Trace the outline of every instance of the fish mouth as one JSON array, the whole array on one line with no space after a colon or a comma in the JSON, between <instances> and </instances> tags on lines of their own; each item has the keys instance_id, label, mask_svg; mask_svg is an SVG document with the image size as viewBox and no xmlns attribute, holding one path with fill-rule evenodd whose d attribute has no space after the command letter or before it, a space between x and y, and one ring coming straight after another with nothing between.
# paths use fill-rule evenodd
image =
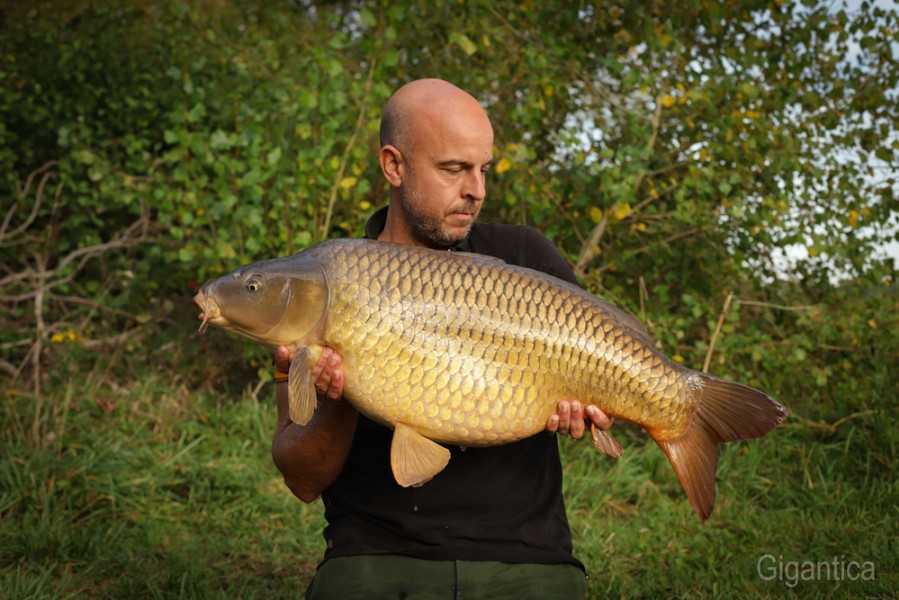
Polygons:
<instances>
[{"instance_id":1,"label":"fish mouth","mask_svg":"<svg viewBox=\"0 0 899 600\"><path fill-rule=\"evenodd\" d=\"M198 330L198 334L203 334L211 321L214 325L217 320L221 319L221 310L213 298L207 296L202 290L193 297L194 302L201 308L201 312L197 317L202 320Z\"/></svg>"}]
</instances>

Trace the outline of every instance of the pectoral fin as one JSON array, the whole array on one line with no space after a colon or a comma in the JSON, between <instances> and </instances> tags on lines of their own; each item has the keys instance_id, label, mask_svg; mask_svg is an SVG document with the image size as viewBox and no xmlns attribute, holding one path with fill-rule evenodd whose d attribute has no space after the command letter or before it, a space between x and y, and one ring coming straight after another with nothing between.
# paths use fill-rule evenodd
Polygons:
<instances>
[{"instance_id":1,"label":"pectoral fin","mask_svg":"<svg viewBox=\"0 0 899 600\"><path fill-rule=\"evenodd\" d=\"M295 357L290 366L288 382L288 403L290 420L300 425L306 425L312 417L317 405L317 396L311 374L310 353L308 348L302 348Z\"/></svg>"},{"instance_id":2,"label":"pectoral fin","mask_svg":"<svg viewBox=\"0 0 899 600\"><path fill-rule=\"evenodd\" d=\"M619 443L611 437L607 431L597 428L591 423L591 441L594 448L607 454L613 457L617 457L622 455L623 451Z\"/></svg>"},{"instance_id":3,"label":"pectoral fin","mask_svg":"<svg viewBox=\"0 0 899 600\"><path fill-rule=\"evenodd\" d=\"M391 449L391 465L397 483L404 487L418 487L425 483L446 467L450 458L450 453L448 449L420 434L412 428L401 423L396 423Z\"/></svg>"}]
</instances>

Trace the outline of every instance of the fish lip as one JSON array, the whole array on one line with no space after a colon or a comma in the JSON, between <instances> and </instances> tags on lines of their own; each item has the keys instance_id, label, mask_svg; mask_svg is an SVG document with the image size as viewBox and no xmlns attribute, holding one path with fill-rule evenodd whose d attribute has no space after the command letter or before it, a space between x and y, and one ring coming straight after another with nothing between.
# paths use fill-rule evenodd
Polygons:
<instances>
[{"instance_id":1,"label":"fish lip","mask_svg":"<svg viewBox=\"0 0 899 600\"><path fill-rule=\"evenodd\" d=\"M201 290L193 297L194 302L200 307L201 311L198 317L202 322L198 330L199 335L204 333L210 323L217 326L223 319L220 308L212 297L208 296Z\"/></svg>"}]
</instances>

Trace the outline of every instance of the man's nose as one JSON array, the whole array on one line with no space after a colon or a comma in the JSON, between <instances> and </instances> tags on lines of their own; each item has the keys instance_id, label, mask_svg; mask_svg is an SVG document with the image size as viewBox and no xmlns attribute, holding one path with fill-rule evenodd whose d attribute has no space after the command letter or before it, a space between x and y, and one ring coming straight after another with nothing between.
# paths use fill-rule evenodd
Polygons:
<instances>
[{"instance_id":1,"label":"man's nose","mask_svg":"<svg viewBox=\"0 0 899 600\"><path fill-rule=\"evenodd\" d=\"M484 172L477 170L471 172L466 175L465 184L462 192L464 197L471 198L477 201L483 201L486 195L486 176Z\"/></svg>"}]
</instances>

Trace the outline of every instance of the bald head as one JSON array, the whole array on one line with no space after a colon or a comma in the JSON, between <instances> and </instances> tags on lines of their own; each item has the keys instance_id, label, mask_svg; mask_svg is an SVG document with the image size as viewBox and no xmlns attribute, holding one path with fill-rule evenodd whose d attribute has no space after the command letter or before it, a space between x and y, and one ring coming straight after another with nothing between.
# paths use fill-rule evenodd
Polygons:
<instances>
[{"instance_id":1,"label":"bald head","mask_svg":"<svg viewBox=\"0 0 899 600\"><path fill-rule=\"evenodd\" d=\"M486 127L490 127L489 120L485 112L475 98L455 85L440 79L429 78L412 81L398 89L388 101L383 111L380 132L380 146L390 145L409 151L415 143L416 134L440 125L442 121L459 117L466 117L480 120Z\"/></svg>"},{"instance_id":2,"label":"bald head","mask_svg":"<svg viewBox=\"0 0 899 600\"><path fill-rule=\"evenodd\" d=\"M436 79L425 79L412 82L397 90L385 106L381 127L381 147L379 159L383 174L390 185L390 199L385 226L379 240L415 244L438 249L452 248L467 236L477 217L486 194L486 174L492 162L494 137L492 126L484 110L472 96L450 83Z\"/></svg>"}]
</instances>

